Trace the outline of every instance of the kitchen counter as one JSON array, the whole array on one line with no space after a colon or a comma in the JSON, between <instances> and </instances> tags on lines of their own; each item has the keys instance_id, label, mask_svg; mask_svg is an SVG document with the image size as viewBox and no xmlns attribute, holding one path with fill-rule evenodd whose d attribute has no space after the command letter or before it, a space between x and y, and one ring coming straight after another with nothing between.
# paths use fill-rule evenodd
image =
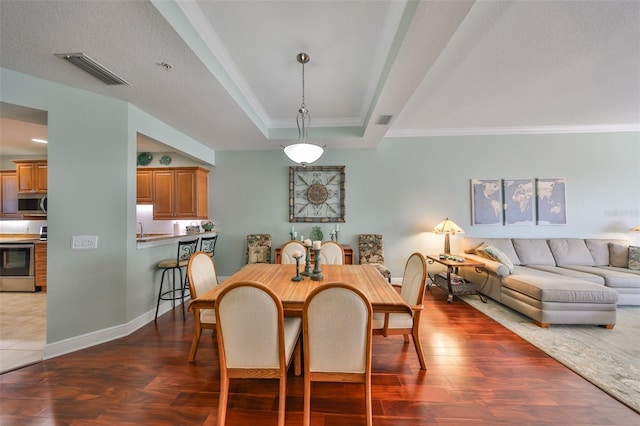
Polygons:
<instances>
[{"instance_id":1,"label":"kitchen counter","mask_svg":"<svg viewBox=\"0 0 640 426\"><path fill-rule=\"evenodd\" d=\"M137 236L140 234L136 234L136 248L139 249L169 244L173 243L180 240L185 240L202 237L203 236L216 235L220 233L220 230L213 229L215 230L191 234L184 233L176 234L153 234L140 238Z\"/></svg>"},{"instance_id":2,"label":"kitchen counter","mask_svg":"<svg viewBox=\"0 0 640 426\"><path fill-rule=\"evenodd\" d=\"M46 243L46 240L42 241L40 239L39 234L0 234L0 243L7 243L11 244L12 243L16 244L33 243Z\"/></svg>"}]
</instances>

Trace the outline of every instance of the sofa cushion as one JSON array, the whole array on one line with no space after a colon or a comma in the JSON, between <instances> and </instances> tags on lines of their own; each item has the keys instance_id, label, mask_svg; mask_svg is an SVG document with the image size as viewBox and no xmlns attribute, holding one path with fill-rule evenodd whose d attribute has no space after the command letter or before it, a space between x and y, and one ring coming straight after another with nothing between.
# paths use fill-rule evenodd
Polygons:
<instances>
[{"instance_id":1,"label":"sofa cushion","mask_svg":"<svg viewBox=\"0 0 640 426\"><path fill-rule=\"evenodd\" d=\"M530 264L535 265L556 265L555 260L548 244L547 240L541 239L513 239L513 245L522 265L526 265Z\"/></svg>"},{"instance_id":2,"label":"sofa cushion","mask_svg":"<svg viewBox=\"0 0 640 426\"><path fill-rule=\"evenodd\" d=\"M629 242L625 240L613 239L586 239L585 241L588 248L594 260L596 266L610 266L610 260L609 262L610 253L609 244L619 244L624 246L628 246Z\"/></svg>"},{"instance_id":3,"label":"sofa cushion","mask_svg":"<svg viewBox=\"0 0 640 426\"><path fill-rule=\"evenodd\" d=\"M612 288L640 288L640 280L637 275L633 273L627 268L606 268L571 265L566 265L561 268L570 269L600 276L604 279L605 285Z\"/></svg>"},{"instance_id":4,"label":"sofa cushion","mask_svg":"<svg viewBox=\"0 0 640 426\"><path fill-rule=\"evenodd\" d=\"M507 276L502 279L503 286L512 290L523 294L540 301L547 302L582 303L602 303L606 304L617 303L618 295L616 291L601 285L574 278L564 277L554 274L544 274L540 273L518 273Z\"/></svg>"},{"instance_id":5,"label":"sofa cushion","mask_svg":"<svg viewBox=\"0 0 640 426\"><path fill-rule=\"evenodd\" d=\"M466 237L462 241L462 248L465 253L474 254L478 248L484 244L494 246L506 254L514 265L519 265L521 262L513 247L512 240L508 238L488 238Z\"/></svg>"},{"instance_id":6,"label":"sofa cushion","mask_svg":"<svg viewBox=\"0 0 640 426\"><path fill-rule=\"evenodd\" d=\"M514 264L506 254L495 246L483 244L475 252L490 259L499 262L505 266L509 270L509 274L513 272Z\"/></svg>"},{"instance_id":7,"label":"sofa cushion","mask_svg":"<svg viewBox=\"0 0 640 426\"><path fill-rule=\"evenodd\" d=\"M575 238L558 238L548 240L549 247L558 266L569 265L596 266L594 260L584 240Z\"/></svg>"},{"instance_id":8,"label":"sofa cushion","mask_svg":"<svg viewBox=\"0 0 640 426\"><path fill-rule=\"evenodd\" d=\"M601 276L586 272L569 269L565 267L556 266L548 265L527 265L527 268L539 270L579 279L602 285L606 284L604 278Z\"/></svg>"},{"instance_id":9,"label":"sofa cushion","mask_svg":"<svg viewBox=\"0 0 640 426\"><path fill-rule=\"evenodd\" d=\"M630 246L629 249L628 254L629 252L628 268L632 270L640 270L640 247L634 246Z\"/></svg>"},{"instance_id":10,"label":"sofa cushion","mask_svg":"<svg viewBox=\"0 0 640 426\"><path fill-rule=\"evenodd\" d=\"M616 243L609 243L609 266L618 267L628 267L629 261L629 249L627 245L618 244Z\"/></svg>"}]
</instances>

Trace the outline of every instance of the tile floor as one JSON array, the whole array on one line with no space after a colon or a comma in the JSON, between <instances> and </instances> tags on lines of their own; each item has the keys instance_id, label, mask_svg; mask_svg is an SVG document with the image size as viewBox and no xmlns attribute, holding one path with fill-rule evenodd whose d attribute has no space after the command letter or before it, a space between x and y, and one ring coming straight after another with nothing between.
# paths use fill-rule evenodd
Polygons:
<instances>
[{"instance_id":1,"label":"tile floor","mask_svg":"<svg viewBox=\"0 0 640 426\"><path fill-rule=\"evenodd\" d=\"M12 370L41 360L46 340L46 293L42 292L31 293L13 292L0 292L0 373Z\"/></svg>"}]
</instances>

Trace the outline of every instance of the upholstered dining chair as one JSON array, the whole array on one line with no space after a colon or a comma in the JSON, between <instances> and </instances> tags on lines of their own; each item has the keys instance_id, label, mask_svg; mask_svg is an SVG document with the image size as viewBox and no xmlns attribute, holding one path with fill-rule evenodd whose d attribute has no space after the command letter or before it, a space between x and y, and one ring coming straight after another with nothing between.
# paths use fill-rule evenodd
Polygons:
<instances>
[{"instance_id":1,"label":"upholstered dining chair","mask_svg":"<svg viewBox=\"0 0 640 426\"><path fill-rule=\"evenodd\" d=\"M291 240L284 244L281 249L280 262L282 264L294 264L296 263L293 253L298 252L303 256L299 259L301 264L305 262L305 249L304 245L300 242L296 240Z\"/></svg>"},{"instance_id":2,"label":"upholstered dining chair","mask_svg":"<svg viewBox=\"0 0 640 426\"><path fill-rule=\"evenodd\" d=\"M332 241L326 241L321 244L320 259L320 264L344 264L344 251L342 247L339 243Z\"/></svg>"},{"instance_id":3,"label":"upholstered dining chair","mask_svg":"<svg viewBox=\"0 0 640 426\"><path fill-rule=\"evenodd\" d=\"M213 257L215 253L215 249L218 237L218 233L214 235L204 236L200 238L200 251L207 253L211 257Z\"/></svg>"},{"instance_id":4,"label":"upholstered dining chair","mask_svg":"<svg viewBox=\"0 0 640 426\"><path fill-rule=\"evenodd\" d=\"M277 295L265 285L255 282L238 282L226 286L216 298L216 318L220 372L220 393L218 409L218 425L225 425L230 379L242 378L259 379L274 378L279 379L279 395L278 426L285 426L286 383L287 371L291 361L294 360L297 375L300 369L300 351L301 317L284 317L283 305Z\"/></svg>"},{"instance_id":5,"label":"upholstered dining chair","mask_svg":"<svg viewBox=\"0 0 640 426\"><path fill-rule=\"evenodd\" d=\"M423 302L427 272L426 258L420 253L413 253L408 259L405 266L402 283L400 287L400 294L404 301L412 307L413 314L405 313L392 313L388 314L378 313L374 314L373 319L373 334L386 336L403 334L404 338L404 342L409 344L409 335L411 335L419 361L421 370L426 370L426 365L420 339L419 329L421 313L424 307Z\"/></svg>"},{"instance_id":6,"label":"upholstered dining chair","mask_svg":"<svg viewBox=\"0 0 640 426\"><path fill-rule=\"evenodd\" d=\"M196 252L198 243L198 238L191 240L179 241L177 255L175 258L167 259L160 261L156 267L163 270L161 280L158 296L155 318L157 320L160 302L162 300L171 300L174 309L176 300L181 300L183 318L185 318L184 301L186 286L186 273L183 279L182 268L186 267L191 256ZM172 288L163 291L165 276L168 272L172 272ZM178 271L180 278L179 285L176 285L176 271Z\"/></svg>"},{"instance_id":7,"label":"upholstered dining chair","mask_svg":"<svg viewBox=\"0 0 640 426\"><path fill-rule=\"evenodd\" d=\"M249 234L247 237L247 247L246 258L247 264L262 263L271 263L271 253L272 239L270 234Z\"/></svg>"},{"instance_id":8,"label":"upholstered dining chair","mask_svg":"<svg viewBox=\"0 0 640 426\"><path fill-rule=\"evenodd\" d=\"M383 276L391 283L391 272L384 264L384 253L383 236L380 234L359 234L358 244L359 254L359 264L373 264Z\"/></svg>"},{"instance_id":9,"label":"upholstered dining chair","mask_svg":"<svg viewBox=\"0 0 640 426\"><path fill-rule=\"evenodd\" d=\"M304 426L310 425L311 401L311 382L364 383L365 409L367 425L372 425L371 379L372 324L372 308L370 303L361 291L345 283L329 283L316 288L306 298L303 309L304 383Z\"/></svg>"},{"instance_id":10,"label":"upholstered dining chair","mask_svg":"<svg viewBox=\"0 0 640 426\"><path fill-rule=\"evenodd\" d=\"M192 301L217 285L218 281L213 259L208 252L200 251L194 254L190 259L187 266L187 272L190 294ZM194 317L194 334L188 360L190 362L195 361L196 354L203 329L211 329L214 339L216 326L215 321L215 309L197 309L193 309Z\"/></svg>"}]
</instances>

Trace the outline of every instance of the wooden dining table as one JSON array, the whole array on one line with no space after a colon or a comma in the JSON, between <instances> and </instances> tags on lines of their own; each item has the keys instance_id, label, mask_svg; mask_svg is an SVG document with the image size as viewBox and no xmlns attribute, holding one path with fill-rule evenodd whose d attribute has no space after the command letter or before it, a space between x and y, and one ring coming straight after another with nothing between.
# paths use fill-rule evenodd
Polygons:
<instances>
[{"instance_id":1,"label":"wooden dining table","mask_svg":"<svg viewBox=\"0 0 640 426\"><path fill-rule=\"evenodd\" d=\"M253 281L261 283L272 289L282 302L286 316L297 316L301 315L305 299L313 289L330 282L341 282L349 284L361 290L369 300L374 312L387 313L412 313L411 308L378 271L374 265L321 265L323 279L319 281L311 280L308 276L301 281L291 281L296 274L295 264L249 264L238 271L210 290L191 301L189 309L200 308L215 308L216 297L224 287L233 283L245 281Z\"/></svg>"}]
</instances>

